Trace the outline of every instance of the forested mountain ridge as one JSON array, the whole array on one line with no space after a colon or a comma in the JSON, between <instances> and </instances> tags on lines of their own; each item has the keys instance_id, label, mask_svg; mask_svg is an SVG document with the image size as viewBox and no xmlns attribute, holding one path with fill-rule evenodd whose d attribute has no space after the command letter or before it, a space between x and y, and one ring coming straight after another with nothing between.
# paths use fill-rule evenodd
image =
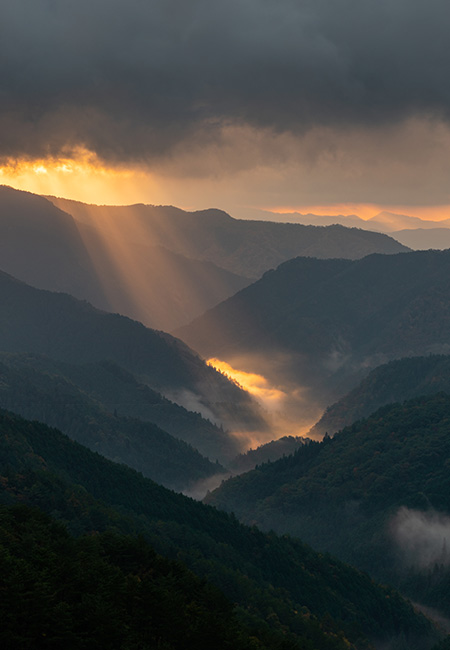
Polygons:
<instances>
[{"instance_id":1,"label":"forested mountain ridge","mask_svg":"<svg viewBox=\"0 0 450 650\"><path fill-rule=\"evenodd\" d=\"M211 462L190 445L170 435L152 423L124 416L107 409L105 405L89 396L62 373L63 367L47 359L29 356L7 355L0 353L0 406L31 420L37 420L58 428L71 438L112 460L124 463L165 486L180 491L189 489L199 481L221 473L225 473L225 469L219 465ZM218 430L210 446L214 451L220 450L220 433ZM222 431L223 445L227 450L227 435ZM66 364L65 368L69 371L73 368ZM85 373L96 369L90 368Z\"/></svg>"},{"instance_id":2,"label":"forested mountain ridge","mask_svg":"<svg viewBox=\"0 0 450 650\"><path fill-rule=\"evenodd\" d=\"M318 399L324 407L347 391L372 368L393 358L432 353L444 353L450 349L450 251L420 251L393 255L371 255L360 260L321 260L309 258L298 258L287 262L197 319L189 326L177 330L177 335L208 357L217 357L233 364L233 359L253 356L273 381L293 380L310 392L310 400ZM278 367L270 363L271 357L277 361Z\"/></svg>"},{"instance_id":3,"label":"forested mountain ridge","mask_svg":"<svg viewBox=\"0 0 450 650\"><path fill-rule=\"evenodd\" d=\"M373 370L349 393L332 405L328 407L318 422L312 427L310 434L314 439L327 433L330 435L360 419L368 416L383 405L395 402L400 402L417 396L430 395L442 391L450 394L450 356L442 355L431 355L424 357L411 357L395 360L377 367Z\"/></svg>"},{"instance_id":4,"label":"forested mountain ridge","mask_svg":"<svg viewBox=\"0 0 450 650\"><path fill-rule=\"evenodd\" d=\"M422 650L430 647L436 638L428 623L392 590L378 586L363 574L327 556L319 555L300 542L289 538L279 538L242 525L226 514L165 489L124 466L116 465L76 443L57 431L39 423L31 423L3 411L0 415L0 493L2 502L11 504L19 500L26 505L37 506L66 523L73 533L113 530L122 533L143 533L158 552L183 561L198 575L206 577L237 604L240 618L264 634L271 630L279 636L280 648L308 648L318 650L368 649L367 636L380 646L392 642L392 647Z\"/></svg>"},{"instance_id":5,"label":"forested mountain ridge","mask_svg":"<svg viewBox=\"0 0 450 650\"><path fill-rule=\"evenodd\" d=\"M2 311L0 315L0 350L7 352L43 354L56 359L78 364L110 360L136 375L141 381L174 401L207 413L230 428L236 425L242 428L266 426L258 411L257 406L247 393L209 366L181 341L167 334L147 328L140 323L119 315L99 311L86 302L79 301L70 296L36 289L0 272L0 299L2 303Z\"/></svg>"},{"instance_id":6,"label":"forested mountain ridge","mask_svg":"<svg viewBox=\"0 0 450 650\"><path fill-rule=\"evenodd\" d=\"M302 226L284 228L283 224L241 222L218 210L210 210L193 213L170 207L140 206L117 207L91 206L61 199L48 198L0 185L0 248L1 270L38 288L65 292L90 302L98 308L119 313L140 321L150 327L170 331L186 323L247 285L269 268L301 253L323 257L340 255L353 258L373 252L396 252L407 249L387 236L340 227L331 230Z\"/></svg>"},{"instance_id":7,"label":"forested mountain ridge","mask_svg":"<svg viewBox=\"0 0 450 650\"><path fill-rule=\"evenodd\" d=\"M116 364L110 361L82 364L73 364L54 360L42 355L30 354L10 354L0 353L0 362L21 373L31 381L35 372L38 383L41 375L69 382L111 414L153 423L176 438L183 440L214 460L218 457L232 458L239 447L231 440L225 431L208 420L201 417L200 413L190 411L170 401L144 383L139 382L136 377ZM38 416L34 418L45 422L45 417ZM23 417L31 417L28 413L22 412ZM26 406L25 402L19 402L21 408ZM9 410L15 410L14 406L8 406ZM59 423L56 427L64 429Z\"/></svg>"},{"instance_id":8,"label":"forested mountain ridge","mask_svg":"<svg viewBox=\"0 0 450 650\"><path fill-rule=\"evenodd\" d=\"M0 551L2 558L2 591L5 596L0 601L0 644L9 650L44 647L85 649L138 647L142 650L152 650L157 647L167 650L183 650L190 648L251 650L256 646L262 650L277 650L279 643L255 629L250 630L238 621L232 605L219 591L187 570L180 562L170 561L156 554L144 540L111 533L88 535L76 539L69 536L64 526L37 510L22 506L0 506Z\"/></svg>"},{"instance_id":9,"label":"forested mountain ridge","mask_svg":"<svg viewBox=\"0 0 450 650\"><path fill-rule=\"evenodd\" d=\"M328 551L384 581L389 581L406 590L410 597L450 615L448 559L445 555L445 538L449 531L450 499L450 395L441 393L383 407L367 418L354 423L331 438L302 447L293 455L229 480L207 497L207 502L233 512L243 521L282 533L299 535L317 548Z\"/></svg>"},{"instance_id":10,"label":"forested mountain ridge","mask_svg":"<svg viewBox=\"0 0 450 650\"><path fill-rule=\"evenodd\" d=\"M213 262L223 268L246 277L258 278L266 271L277 266L283 262L299 255L323 258L340 257L355 259L377 252L390 254L408 250L406 247L384 234L336 225L327 227L235 219L222 210L211 209L189 212L170 206L156 206L139 204L130 206L96 206L54 197L48 197L55 205L69 213L77 220L90 225L103 224L120 232L122 236L137 242L150 241L189 258Z\"/></svg>"}]
</instances>

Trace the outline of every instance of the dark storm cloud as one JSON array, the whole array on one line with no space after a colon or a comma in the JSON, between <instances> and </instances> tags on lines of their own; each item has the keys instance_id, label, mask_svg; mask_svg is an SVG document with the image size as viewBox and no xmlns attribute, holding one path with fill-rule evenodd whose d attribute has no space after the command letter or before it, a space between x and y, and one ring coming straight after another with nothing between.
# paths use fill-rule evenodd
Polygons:
<instances>
[{"instance_id":1,"label":"dark storm cloud","mask_svg":"<svg viewBox=\"0 0 450 650\"><path fill-rule=\"evenodd\" d=\"M82 145L111 160L144 159L170 153L173 144L193 137L214 138L221 125L235 123L284 131L302 132L312 125L348 126L390 123L419 114L448 118L450 105L448 28L450 19L449 0L69 0L17 0L0 6L0 156L55 154L65 148Z\"/></svg>"}]
</instances>

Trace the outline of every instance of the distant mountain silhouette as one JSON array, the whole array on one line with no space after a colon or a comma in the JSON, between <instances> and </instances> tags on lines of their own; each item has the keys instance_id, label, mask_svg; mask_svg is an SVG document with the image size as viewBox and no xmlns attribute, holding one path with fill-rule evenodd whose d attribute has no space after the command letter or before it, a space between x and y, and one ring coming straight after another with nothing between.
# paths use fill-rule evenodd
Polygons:
<instances>
[{"instance_id":1,"label":"distant mountain silhouette","mask_svg":"<svg viewBox=\"0 0 450 650\"><path fill-rule=\"evenodd\" d=\"M300 447L309 442L309 438L294 436L284 436L278 439L249 450L245 453L239 455L227 466L235 473L240 473L248 471L263 463L272 462L289 455L293 453Z\"/></svg>"},{"instance_id":2,"label":"distant mountain silhouette","mask_svg":"<svg viewBox=\"0 0 450 650\"><path fill-rule=\"evenodd\" d=\"M450 227L448 228L435 228L427 229L423 228L413 229L407 229L391 232L390 235L396 240L414 250L426 250L431 249L442 250L450 248Z\"/></svg>"},{"instance_id":3,"label":"distant mountain silhouette","mask_svg":"<svg viewBox=\"0 0 450 650\"><path fill-rule=\"evenodd\" d=\"M382 211L367 221L367 225L370 227L374 224L384 232L392 232L404 229L415 229L419 228L423 229L446 228L450 228L450 219L446 219L439 221L423 219L416 217L386 211Z\"/></svg>"},{"instance_id":4,"label":"distant mountain silhouette","mask_svg":"<svg viewBox=\"0 0 450 650\"><path fill-rule=\"evenodd\" d=\"M375 215L368 219L363 219L355 214L345 215L318 215L311 213L303 214L298 212L282 213L275 213L268 211L257 210L253 211L255 218L258 216L265 220L271 220L284 223L297 223L305 225L327 226L335 224L339 224L348 227L354 228L354 227L377 232L382 232L394 237L395 232L405 229L430 229L441 228L446 229L450 228L450 219L439 220L429 220L387 211L383 211Z\"/></svg>"},{"instance_id":5,"label":"distant mountain silhouette","mask_svg":"<svg viewBox=\"0 0 450 650\"><path fill-rule=\"evenodd\" d=\"M374 367L395 358L450 351L450 252L427 251L385 256L373 255L357 261L298 258L281 265L277 270L265 274L263 278L197 319L189 326L176 331L178 335L208 357L217 357L233 363L233 359L252 356L255 365L245 370L264 370L275 382L293 380L318 396L324 408L336 396L343 395Z\"/></svg>"},{"instance_id":6,"label":"distant mountain silhouette","mask_svg":"<svg viewBox=\"0 0 450 650\"><path fill-rule=\"evenodd\" d=\"M338 226L320 227L262 221L238 220L220 210L213 209L189 212L170 206L137 205L120 207L108 206L90 206L82 203L49 197L57 206L71 214L77 221L115 231L123 238L140 244L159 245L190 258L213 262L221 267L245 277L258 278L266 271L277 266L282 262L300 255L322 258L338 257L356 259L375 252L394 253L407 250L406 248L386 235Z\"/></svg>"}]
</instances>

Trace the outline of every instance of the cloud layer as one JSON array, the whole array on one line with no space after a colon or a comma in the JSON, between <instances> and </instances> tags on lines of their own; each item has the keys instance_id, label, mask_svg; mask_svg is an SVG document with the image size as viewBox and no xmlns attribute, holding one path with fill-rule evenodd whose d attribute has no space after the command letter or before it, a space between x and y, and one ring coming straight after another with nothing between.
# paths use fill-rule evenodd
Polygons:
<instances>
[{"instance_id":1,"label":"cloud layer","mask_svg":"<svg viewBox=\"0 0 450 650\"><path fill-rule=\"evenodd\" d=\"M351 129L377 130L416 118L448 121L450 112L448 25L450 17L450 4L443 0L244 0L88 0L19 0L0 5L0 157L59 155L81 145L110 162L170 160L182 146L220 144L230 128L303 137L312 129L325 128L345 135Z\"/></svg>"}]
</instances>

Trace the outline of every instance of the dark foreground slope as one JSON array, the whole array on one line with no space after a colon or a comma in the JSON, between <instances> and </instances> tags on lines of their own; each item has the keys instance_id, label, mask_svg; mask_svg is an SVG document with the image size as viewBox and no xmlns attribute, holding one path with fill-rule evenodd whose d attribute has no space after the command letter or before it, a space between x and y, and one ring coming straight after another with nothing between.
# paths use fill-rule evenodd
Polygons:
<instances>
[{"instance_id":1,"label":"dark foreground slope","mask_svg":"<svg viewBox=\"0 0 450 650\"><path fill-rule=\"evenodd\" d=\"M392 590L379 587L366 576L326 556L320 555L298 541L266 534L238 523L234 518L167 490L129 469L106 460L44 425L28 422L2 411L0 415L1 500L5 503L21 502L50 512L77 534L112 529L116 532L143 533L158 552L184 562L198 575L206 578L217 586L236 604L240 620L264 634L271 632L279 637L279 648L306 648L310 650L343 650L347 648L369 648L365 636L386 648L429 648L435 637L428 623Z\"/></svg>"},{"instance_id":2,"label":"dark foreground slope","mask_svg":"<svg viewBox=\"0 0 450 650\"><path fill-rule=\"evenodd\" d=\"M3 307L0 316L0 350L17 353L30 352L47 355L56 359L78 364L110 360L136 375L144 383L191 410L200 411L219 421L223 421L227 428L239 427L244 429L266 425L256 411L256 406L249 396L222 375L206 365L195 353L179 340L167 334L147 328L140 323L118 315L99 311L87 303L79 301L66 294L59 294L35 289L5 274L0 273L0 299ZM232 437L228 437L229 454L234 455L238 446Z\"/></svg>"},{"instance_id":3,"label":"dark foreground slope","mask_svg":"<svg viewBox=\"0 0 450 650\"><path fill-rule=\"evenodd\" d=\"M395 360L377 367L350 392L334 404L327 408L320 420L311 428L310 435L314 438L322 437L326 432L330 435L360 419L368 416L382 406L390 403L403 401L423 395L430 395L442 391L450 394L450 356L442 355L430 355L425 357L412 357Z\"/></svg>"},{"instance_id":4,"label":"dark foreground slope","mask_svg":"<svg viewBox=\"0 0 450 650\"><path fill-rule=\"evenodd\" d=\"M208 502L235 513L241 520L283 533L298 535L322 550L326 550L382 579L402 587L415 599L436 608L450 616L450 572L445 540L450 530L450 396L441 393L436 395L387 406L320 443L312 442L288 458L264 465L253 471L228 481L209 496Z\"/></svg>"},{"instance_id":5,"label":"dark foreground slope","mask_svg":"<svg viewBox=\"0 0 450 650\"><path fill-rule=\"evenodd\" d=\"M274 378L294 379L320 396L341 395L372 368L393 358L432 353L445 353L450 347L450 251L422 251L395 255L372 255L358 261L299 258L288 262L196 320L189 326L178 331L178 335L206 356L214 356L232 362L234 358L253 355Z\"/></svg>"},{"instance_id":6,"label":"dark foreground slope","mask_svg":"<svg viewBox=\"0 0 450 650\"><path fill-rule=\"evenodd\" d=\"M193 212L187 212L171 206L136 205L119 207L115 206L93 206L49 196L56 206L69 213L78 221L93 226L98 225L112 229L125 239L141 244L145 242L160 245L178 254L194 259L213 262L223 268L246 277L258 278L266 271L289 259L301 255L322 258L339 257L357 259L376 252L389 254L409 250L405 247L386 235L338 225L322 227L260 221L237 220L221 210L212 209Z\"/></svg>"},{"instance_id":7,"label":"dark foreground slope","mask_svg":"<svg viewBox=\"0 0 450 650\"><path fill-rule=\"evenodd\" d=\"M9 650L23 650L27 648L62 648L82 650L136 648L143 650L184 650L188 648L250 650L255 647L268 650L281 647L269 638L265 640L254 630L250 631L238 621L231 603L216 589L195 576L181 564L158 556L144 540L111 533L85 536L77 539L70 537L64 526L38 510L22 506L1 507L0 512L0 548L3 596L0 600L0 644Z\"/></svg>"}]
</instances>

